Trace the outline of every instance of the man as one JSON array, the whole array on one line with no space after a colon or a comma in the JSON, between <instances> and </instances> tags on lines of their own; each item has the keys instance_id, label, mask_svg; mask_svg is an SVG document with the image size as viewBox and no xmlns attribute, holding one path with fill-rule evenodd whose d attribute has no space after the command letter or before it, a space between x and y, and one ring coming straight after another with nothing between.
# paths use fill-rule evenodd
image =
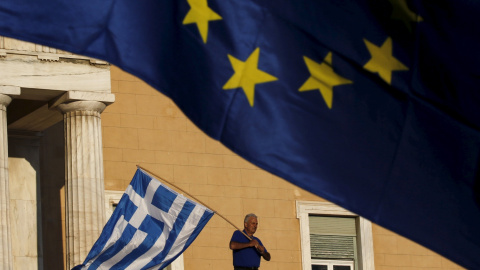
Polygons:
<instances>
[{"instance_id":1,"label":"man","mask_svg":"<svg viewBox=\"0 0 480 270\"><path fill-rule=\"evenodd\" d=\"M253 236L257 229L258 223L256 214L249 214L245 216L244 223L244 228L243 232L253 240L248 239L244 234L238 230L234 232L230 242L230 247L233 251L233 260L234 270L255 270L259 269L261 257L263 257L266 261L270 261L271 256L258 238Z\"/></svg>"}]
</instances>

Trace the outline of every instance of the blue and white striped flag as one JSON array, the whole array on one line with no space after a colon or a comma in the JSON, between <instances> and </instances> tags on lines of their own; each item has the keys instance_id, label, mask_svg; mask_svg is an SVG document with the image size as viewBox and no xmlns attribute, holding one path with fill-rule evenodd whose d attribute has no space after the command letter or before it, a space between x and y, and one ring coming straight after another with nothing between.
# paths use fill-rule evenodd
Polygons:
<instances>
[{"instance_id":1,"label":"blue and white striped flag","mask_svg":"<svg viewBox=\"0 0 480 270\"><path fill-rule=\"evenodd\" d=\"M92 248L83 264L75 267L74 269L90 270L119 269L162 269L167 266L179 256L195 239L213 215L213 211L177 193L140 169L138 169L134 177L109 220L105 226L99 238Z\"/></svg>"}]
</instances>

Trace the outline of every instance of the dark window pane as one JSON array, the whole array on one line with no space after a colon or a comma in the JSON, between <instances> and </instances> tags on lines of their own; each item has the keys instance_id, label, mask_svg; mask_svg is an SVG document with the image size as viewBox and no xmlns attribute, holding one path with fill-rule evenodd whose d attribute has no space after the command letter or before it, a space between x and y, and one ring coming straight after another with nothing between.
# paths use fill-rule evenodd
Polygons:
<instances>
[{"instance_id":1,"label":"dark window pane","mask_svg":"<svg viewBox=\"0 0 480 270\"><path fill-rule=\"evenodd\" d=\"M328 269L327 265L312 265L312 270L328 270Z\"/></svg>"},{"instance_id":2,"label":"dark window pane","mask_svg":"<svg viewBox=\"0 0 480 270\"><path fill-rule=\"evenodd\" d=\"M351 270L351 267L349 266L333 266L333 269L336 270Z\"/></svg>"}]
</instances>

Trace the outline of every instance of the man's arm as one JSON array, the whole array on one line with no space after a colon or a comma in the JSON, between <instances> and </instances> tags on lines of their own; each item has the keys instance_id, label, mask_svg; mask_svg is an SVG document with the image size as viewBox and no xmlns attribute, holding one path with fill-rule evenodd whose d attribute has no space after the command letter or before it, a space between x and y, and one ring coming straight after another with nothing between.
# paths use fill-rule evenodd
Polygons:
<instances>
[{"instance_id":1,"label":"man's arm","mask_svg":"<svg viewBox=\"0 0 480 270\"><path fill-rule=\"evenodd\" d=\"M261 254L263 258L267 261L270 261L271 257L270 253L266 251L262 254Z\"/></svg>"},{"instance_id":2,"label":"man's arm","mask_svg":"<svg viewBox=\"0 0 480 270\"><path fill-rule=\"evenodd\" d=\"M260 254L266 261L270 261L271 257L270 253L266 251L266 250L258 241L254 239L246 243L241 243L233 241L230 242L230 249L235 250L251 247L255 247Z\"/></svg>"},{"instance_id":3,"label":"man's arm","mask_svg":"<svg viewBox=\"0 0 480 270\"><path fill-rule=\"evenodd\" d=\"M266 251L265 247L260 244L255 246L257 250L266 261L270 261L271 257L270 253Z\"/></svg>"},{"instance_id":4,"label":"man's arm","mask_svg":"<svg viewBox=\"0 0 480 270\"><path fill-rule=\"evenodd\" d=\"M230 249L235 250L237 250L246 248L251 247L255 247L259 245L258 241L254 239L246 243L242 243L233 241L230 242Z\"/></svg>"}]
</instances>

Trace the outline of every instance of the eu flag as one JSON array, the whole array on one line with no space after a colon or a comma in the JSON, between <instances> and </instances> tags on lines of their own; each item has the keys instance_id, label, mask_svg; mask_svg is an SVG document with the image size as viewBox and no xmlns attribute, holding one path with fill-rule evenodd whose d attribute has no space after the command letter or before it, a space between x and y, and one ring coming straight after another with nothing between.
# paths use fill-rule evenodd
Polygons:
<instances>
[{"instance_id":1,"label":"eu flag","mask_svg":"<svg viewBox=\"0 0 480 270\"><path fill-rule=\"evenodd\" d=\"M146 0L139 1L115 0L87 0L79 1L57 0L1 0L0 5L0 34L39 43L108 61L139 77L172 99L195 124L208 134L251 162L299 186L430 248L467 268L480 269L480 103L480 20L480 2L467 0L392 0L386 1L364 0Z\"/></svg>"}]
</instances>

